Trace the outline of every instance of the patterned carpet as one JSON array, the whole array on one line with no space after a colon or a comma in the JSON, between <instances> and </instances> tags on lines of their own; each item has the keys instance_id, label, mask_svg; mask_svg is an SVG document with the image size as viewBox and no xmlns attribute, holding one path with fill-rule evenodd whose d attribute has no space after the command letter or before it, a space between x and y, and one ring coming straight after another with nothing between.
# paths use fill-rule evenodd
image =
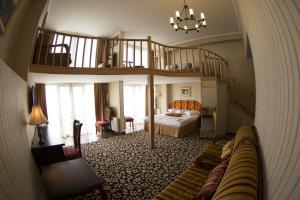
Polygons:
<instances>
[{"instance_id":1,"label":"patterned carpet","mask_svg":"<svg viewBox=\"0 0 300 200\"><path fill-rule=\"evenodd\" d=\"M156 148L150 151L149 144L149 133L142 131L135 132L131 134L118 136L100 140L92 143L82 145L83 156L97 174L105 179L104 188L107 192L109 199L151 199L155 194L159 192L167 185L188 166L190 165L192 160L197 156L205 144L211 142L203 139L203 135L211 137L212 131L207 125L207 129L201 130L201 134L197 133L189 137L179 139L160 135L156 136ZM101 199L99 192L96 192L78 197L74 199Z\"/></svg>"}]
</instances>

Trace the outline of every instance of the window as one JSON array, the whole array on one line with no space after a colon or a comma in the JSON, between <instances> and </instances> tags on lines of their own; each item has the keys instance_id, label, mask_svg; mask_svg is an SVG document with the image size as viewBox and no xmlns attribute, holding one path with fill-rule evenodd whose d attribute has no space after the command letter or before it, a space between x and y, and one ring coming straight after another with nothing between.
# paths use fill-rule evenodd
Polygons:
<instances>
[{"instance_id":1,"label":"window","mask_svg":"<svg viewBox=\"0 0 300 200\"><path fill-rule=\"evenodd\" d=\"M94 91L94 84L58 84L54 85L46 85L46 95L48 116L49 126L53 132L61 133L62 137L73 136L73 120L76 119L80 120L83 124L81 131L82 134L95 134L95 129L94 125L95 121L95 114Z\"/></svg>"},{"instance_id":2,"label":"window","mask_svg":"<svg viewBox=\"0 0 300 200\"><path fill-rule=\"evenodd\" d=\"M145 98L146 92L145 94L146 86L144 85L124 85L124 114L125 116L129 116L134 118L135 123L144 123L145 111Z\"/></svg>"}]
</instances>

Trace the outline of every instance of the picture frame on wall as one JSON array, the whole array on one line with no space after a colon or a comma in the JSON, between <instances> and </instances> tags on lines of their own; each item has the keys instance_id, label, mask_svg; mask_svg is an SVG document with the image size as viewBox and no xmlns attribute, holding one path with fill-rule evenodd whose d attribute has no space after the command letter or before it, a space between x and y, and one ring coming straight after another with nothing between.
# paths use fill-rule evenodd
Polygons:
<instances>
[{"instance_id":1,"label":"picture frame on wall","mask_svg":"<svg viewBox=\"0 0 300 200\"><path fill-rule=\"evenodd\" d=\"M183 96L187 97L191 96L191 88L189 87L182 87L181 90L181 96Z\"/></svg>"},{"instance_id":2,"label":"picture frame on wall","mask_svg":"<svg viewBox=\"0 0 300 200\"><path fill-rule=\"evenodd\" d=\"M17 7L17 5L16 0L1 0L0 3L0 33L4 33L6 30L10 22L15 11Z\"/></svg>"}]
</instances>

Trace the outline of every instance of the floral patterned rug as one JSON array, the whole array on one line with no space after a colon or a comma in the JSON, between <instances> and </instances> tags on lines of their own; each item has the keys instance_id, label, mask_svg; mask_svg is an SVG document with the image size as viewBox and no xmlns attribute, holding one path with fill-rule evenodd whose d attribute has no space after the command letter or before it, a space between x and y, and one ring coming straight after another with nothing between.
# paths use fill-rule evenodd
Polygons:
<instances>
[{"instance_id":1,"label":"floral patterned rug","mask_svg":"<svg viewBox=\"0 0 300 200\"><path fill-rule=\"evenodd\" d=\"M105 179L104 189L106 190L109 199L128 199L132 200L137 199L152 199L155 194L160 192L167 185L188 166L189 166L194 158L198 155L205 144L210 143L210 140L203 140L203 135L207 136L212 134L211 129L206 130L196 133L192 136L184 138L176 138L159 135L155 137L155 149L151 150L149 145L150 139L149 134L144 131L138 131L130 134L118 136L100 140L92 143L82 145L83 158L86 159L87 163L93 168L97 175ZM99 191L77 197L74 199L101 199Z\"/></svg>"}]
</instances>

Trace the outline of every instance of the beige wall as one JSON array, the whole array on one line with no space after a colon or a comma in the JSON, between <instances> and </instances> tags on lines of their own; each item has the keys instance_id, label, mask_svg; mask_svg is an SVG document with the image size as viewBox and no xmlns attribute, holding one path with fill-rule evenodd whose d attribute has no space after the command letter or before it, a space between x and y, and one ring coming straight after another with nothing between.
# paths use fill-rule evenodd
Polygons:
<instances>
[{"instance_id":1,"label":"beige wall","mask_svg":"<svg viewBox=\"0 0 300 200\"><path fill-rule=\"evenodd\" d=\"M213 51L213 52L218 54L227 60L229 64L229 67L231 78L233 78L238 82L247 88L254 92L255 92L255 84L254 71L253 62L251 59L247 59L245 53L244 47L242 39L238 40L223 42L208 44L201 46L201 48L207 49Z\"/></svg>"},{"instance_id":2,"label":"beige wall","mask_svg":"<svg viewBox=\"0 0 300 200\"><path fill-rule=\"evenodd\" d=\"M112 107L113 111L114 118L115 117L120 117L120 95L119 86L119 82L113 82L108 84L109 96L109 106Z\"/></svg>"},{"instance_id":3,"label":"beige wall","mask_svg":"<svg viewBox=\"0 0 300 200\"><path fill-rule=\"evenodd\" d=\"M23 80L15 73L0 59L0 89L1 93L0 104L0 164L0 199L33 199L44 199L41 186L39 171L36 166L33 159L30 148L30 143L33 132L27 132L28 126L27 124L28 120L27 83Z\"/></svg>"},{"instance_id":4,"label":"beige wall","mask_svg":"<svg viewBox=\"0 0 300 200\"><path fill-rule=\"evenodd\" d=\"M256 89L256 105L255 124L258 131L261 147L264 169L264 200L299 200L300 194L300 106L300 5L299 1L291 0L280 1L260 0L238 0L238 5L244 28L248 35L252 49L255 69Z\"/></svg>"},{"instance_id":5,"label":"beige wall","mask_svg":"<svg viewBox=\"0 0 300 200\"><path fill-rule=\"evenodd\" d=\"M201 101L202 107L209 108L216 108L217 106L217 81L215 80L212 80L208 81L202 81L201 84Z\"/></svg>"},{"instance_id":6,"label":"beige wall","mask_svg":"<svg viewBox=\"0 0 300 200\"><path fill-rule=\"evenodd\" d=\"M113 110L114 117L117 117L119 121L119 131L122 132L125 130L124 110L123 88L123 82L121 81L117 81L119 82L113 82L108 84L109 94L109 105Z\"/></svg>"},{"instance_id":7,"label":"beige wall","mask_svg":"<svg viewBox=\"0 0 300 200\"><path fill-rule=\"evenodd\" d=\"M156 108L159 109L159 113L158 111L157 114L162 113L166 113L168 109L168 105L167 90L167 85L165 84L161 84L159 85L155 85L156 95L156 104L157 102Z\"/></svg>"},{"instance_id":8,"label":"beige wall","mask_svg":"<svg viewBox=\"0 0 300 200\"><path fill-rule=\"evenodd\" d=\"M196 100L201 103L201 86L200 82L198 83L185 83L171 84L169 88L169 94L171 97L168 103L171 103L172 101L179 100ZM191 89L191 95L189 96L182 96L181 93L181 88L183 87L190 87Z\"/></svg>"}]
</instances>

